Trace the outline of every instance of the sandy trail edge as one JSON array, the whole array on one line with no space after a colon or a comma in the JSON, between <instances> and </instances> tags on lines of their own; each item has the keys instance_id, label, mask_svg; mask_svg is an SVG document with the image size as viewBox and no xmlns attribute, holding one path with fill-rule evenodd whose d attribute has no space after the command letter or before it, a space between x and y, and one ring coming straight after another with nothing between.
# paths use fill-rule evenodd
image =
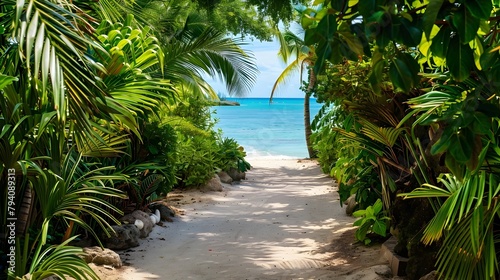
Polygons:
<instances>
[{"instance_id":1,"label":"sandy trail edge","mask_svg":"<svg viewBox=\"0 0 500 280\"><path fill-rule=\"evenodd\" d=\"M343 208L339 207L339 197L331 179L322 174L315 161L270 158L250 159L254 168L247 173L247 180L235 185L226 185L224 193L205 193L193 192L171 195L170 204L181 208L185 213L164 227L156 226L151 234L138 247L119 253L128 266L112 271L100 271L107 274L103 279L253 279L361 279L366 280L389 279L387 263L381 256L379 246L369 247L354 244L353 218L346 216Z\"/></svg>"}]
</instances>

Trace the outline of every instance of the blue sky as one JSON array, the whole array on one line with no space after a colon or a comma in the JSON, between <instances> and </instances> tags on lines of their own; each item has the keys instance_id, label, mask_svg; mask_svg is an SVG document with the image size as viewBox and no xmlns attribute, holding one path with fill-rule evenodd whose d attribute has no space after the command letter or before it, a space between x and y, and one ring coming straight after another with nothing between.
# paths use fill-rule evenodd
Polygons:
<instances>
[{"instance_id":1,"label":"blue sky","mask_svg":"<svg viewBox=\"0 0 500 280\"><path fill-rule=\"evenodd\" d=\"M256 40L252 42L247 42L247 45L243 46L243 49L251 51L255 56L258 68L260 72L258 75L257 81L251 92L244 96L248 98L253 97L269 97L274 83L279 75L287 65L280 61L277 55L279 47L278 42L261 42ZM275 93L275 97L300 98L304 96L303 92L299 88L301 84L298 73L295 75L290 77L287 81L287 83L280 86ZM217 92L226 93L225 86L218 82L213 82L212 85Z\"/></svg>"}]
</instances>

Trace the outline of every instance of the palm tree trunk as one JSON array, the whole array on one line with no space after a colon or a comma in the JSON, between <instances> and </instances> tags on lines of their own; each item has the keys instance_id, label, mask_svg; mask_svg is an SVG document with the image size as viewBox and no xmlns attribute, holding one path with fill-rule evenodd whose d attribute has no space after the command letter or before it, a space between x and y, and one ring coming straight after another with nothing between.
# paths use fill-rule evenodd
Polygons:
<instances>
[{"instance_id":1,"label":"palm tree trunk","mask_svg":"<svg viewBox=\"0 0 500 280\"><path fill-rule=\"evenodd\" d=\"M312 131L311 127L310 114L310 98L311 94L316 82L316 77L314 72L311 68L309 71L309 84L306 90L306 92L304 100L304 125L305 131L306 145L308 150L309 158L314 158L315 156L315 152L313 148L313 144L311 140Z\"/></svg>"},{"instance_id":2,"label":"palm tree trunk","mask_svg":"<svg viewBox=\"0 0 500 280\"><path fill-rule=\"evenodd\" d=\"M27 229L29 225L30 218L32 211L33 200L33 196L31 188L29 185L26 185L19 212L18 221L18 225L16 229L16 233L20 236L25 234Z\"/></svg>"},{"instance_id":3,"label":"palm tree trunk","mask_svg":"<svg viewBox=\"0 0 500 280\"><path fill-rule=\"evenodd\" d=\"M306 92L304 100L304 122L305 132L306 144L308 152L309 158L314 158L315 154L312 144L311 139L312 132L311 128L310 117L310 94Z\"/></svg>"}]
</instances>

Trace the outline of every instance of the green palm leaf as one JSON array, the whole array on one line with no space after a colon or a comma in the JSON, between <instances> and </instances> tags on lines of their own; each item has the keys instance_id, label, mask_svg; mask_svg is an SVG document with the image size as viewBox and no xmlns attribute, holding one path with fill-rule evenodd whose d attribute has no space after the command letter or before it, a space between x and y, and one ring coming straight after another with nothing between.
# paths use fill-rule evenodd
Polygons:
<instances>
[{"instance_id":1,"label":"green palm leaf","mask_svg":"<svg viewBox=\"0 0 500 280\"><path fill-rule=\"evenodd\" d=\"M438 255L437 267L446 279L494 279L498 269L496 245L500 240L493 230L493 224L500 210L498 202L494 199L500 192L500 185L495 175L491 174L488 177L485 171L480 171L476 173L467 172L463 180L459 180L450 174L446 174L438 179L443 188L426 184L422 188L418 188L410 193L398 195L407 198L444 198L445 200L433 218L425 229L422 241L427 244L445 237Z\"/></svg>"},{"instance_id":2,"label":"green palm leaf","mask_svg":"<svg viewBox=\"0 0 500 280\"><path fill-rule=\"evenodd\" d=\"M111 187L107 186L115 180L122 181L127 179L122 175L103 175L103 172L114 167L108 167L91 170L83 166L81 153L75 157L75 153L69 153L64 160L60 175L54 173L46 170L43 172L44 176L40 176L33 184L37 199L40 206L40 212L44 221L42 227L41 243L45 245L48 229L48 225L53 217L60 216L66 220L73 221L87 230L95 236L98 241L99 239L93 228L92 228L81 218L81 214L87 215L99 224L105 230L112 227L108 223L107 219L120 223L111 215L110 210L117 213L122 212L105 200L105 197L113 197L126 198L121 192Z\"/></svg>"},{"instance_id":3,"label":"green palm leaf","mask_svg":"<svg viewBox=\"0 0 500 280\"><path fill-rule=\"evenodd\" d=\"M225 37L223 33L207 26L200 34L188 31L183 33L181 37L173 40L162 49L165 54L165 78L169 79L175 84L189 84L191 88L195 89L194 85L198 85L201 77L207 75L222 80L226 85L228 92L231 94L241 95L250 90L256 79L257 69L253 57L243 51L240 46L233 40Z\"/></svg>"},{"instance_id":4,"label":"green palm leaf","mask_svg":"<svg viewBox=\"0 0 500 280\"><path fill-rule=\"evenodd\" d=\"M67 279L68 275L74 279L99 279L95 272L91 269L81 256L84 254L82 249L78 247L68 246L69 242L73 241L77 237L75 236L58 245L52 245L39 254L36 254L29 272L32 280L43 279L52 276L57 276L62 279Z\"/></svg>"},{"instance_id":5,"label":"green palm leaf","mask_svg":"<svg viewBox=\"0 0 500 280\"><path fill-rule=\"evenodd\" d=\"M372 123L368 121L359 121L363 126L360 131L373 140L377 141L389 147L393 147L400 135L403 129L399 128L387 127L379 127Z\"/></svg>"}]
</instances>

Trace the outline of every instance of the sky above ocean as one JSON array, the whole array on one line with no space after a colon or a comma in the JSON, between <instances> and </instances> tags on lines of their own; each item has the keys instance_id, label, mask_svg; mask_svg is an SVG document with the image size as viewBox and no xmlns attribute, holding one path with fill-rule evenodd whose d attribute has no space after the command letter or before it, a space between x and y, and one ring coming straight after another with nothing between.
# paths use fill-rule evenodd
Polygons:
<instances>
[{"instance_id":1,"label":"sky above ocean","mask_svg":"<svg viewBox=\"0 0 500 280\"><path fill-rule=\"evenodd\" d=\"M253 53L256 59L257 66L260 72L254 87L250 93L248 93L242 97L249 98L269 97L271 93L273 85L280 74L285 68L287 64L281 61L278 55L279 43L275 41L271 42L261 42L257 40L251 41L249 39L245 39L245 44L242 48ZM302 98L305 94L299 89L301 85L299 72L288 78L285 84L281 85L275 93L275 97L288 98ZM210 82L210 83L218 93L228 94L224 85L217 81ZM304 79L308 76L304 74Z\"/></svg>"}]
</instances>

